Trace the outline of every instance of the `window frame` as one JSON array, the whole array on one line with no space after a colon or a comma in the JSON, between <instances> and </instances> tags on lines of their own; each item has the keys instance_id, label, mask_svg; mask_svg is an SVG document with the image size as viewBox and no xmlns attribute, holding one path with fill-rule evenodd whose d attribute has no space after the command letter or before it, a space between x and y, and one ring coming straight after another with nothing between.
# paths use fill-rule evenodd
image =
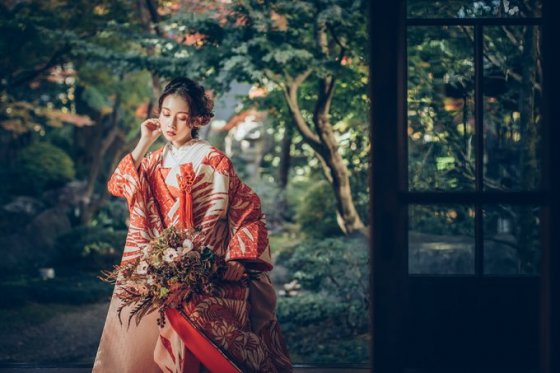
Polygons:
<instances>
[{"instance_id":1,"label":"window frame","mask_svg":"<svg viewBox=\"0 0 560 373\"><path fill-rule=\"evenodd\" d=\"M500 18L496 17L474 18L410 18L405 19L406 35L410 27L421 26L425 27L450 26L466 26L473 27L475 40L473 45L474 75L474 126L475 186L474 191L444 191L440 192L420 191L410 191L408 184L408 135L406 129L408 121L408 104L405 98L405 106L403 110L405 117L404 130L399 130L403 138L400 143L405 145L399 151L406 163L405 169L407 173L403 178L405 186L401 192L401 196L407 205L420 204L428 205L455 204L466 206L473 206L475 211L474 222L474 268L472 274L450 274L442 275L409 273L409 276L424 277L458 276L465 277L536 277L540 274L516 274L512 275L484 274L484 224L483 211L485 207L502 204L515 205L533 205L544 206L547 199L547 192L543 190L533 191L507 191L501 192L484 190L484 172L483 158L485 150L484 143L484 83L483 51L484 45L483 37L485 26L533 26L542 28L542 17L518 18ZM404 52L405 65L402 72L406 93L408 88L408 58L406 45ZM538 166L543 167L542 158ZM541 218L546 219L541 210ZM541 250L543 240L541 231Z\"/></svg>"},{"instance_id":2,"label":"window frame","mask_svg":"<svg viewBox=\"0 0 560 373\"><path fill-rule=\"evenodd\" d=\"M560 270L560 199L553 194L560 192L560 172L554 172L555 161L560 160L560 147L554 144L555 139L560 139L560 127L553 124L554 102L549 87L560 87L560 58L552 50L556 48L555 35L560 35L560 23L554 16L560 13L560 4L552 0L542 0L542 15L539 21L542 28L543 101L542 106L543 123L542 138L542 192L513 192L497 194L490 192L453 193L449 195L408 192L406 120L406 61L406 0L385 1L373 0L368 3L369 54L370 58L370 140L372 147L370 154L370 294L372 305L370 309L371 330L370 359L373 372L404 372L406 358L402 356L406 346L405 314L407 309L409 281L414 280L408 273L407 217L408 203L456 202L467 203L475 201L482 205L489 203L538 203L542 208L542 245L540 278L527 278L539 282L539 316L540 320L539 349L540 373L560 372ZM500 19L503 24L527 23L527 19ZM474 21L481 25L492 23L494 19L481 18ZM465 281L482 280L481 284L491 279L487 274L484 278L470 277ZM433 281L446 281L453 278L432 276ZM434 23L450 21L445 19L436 19ZM462 20L453 22L474 22L470 19ZM500 280L511 281L516 278L508 277ZM416 279L431 281L430 277Z\"/></svg>"}]
</instances>

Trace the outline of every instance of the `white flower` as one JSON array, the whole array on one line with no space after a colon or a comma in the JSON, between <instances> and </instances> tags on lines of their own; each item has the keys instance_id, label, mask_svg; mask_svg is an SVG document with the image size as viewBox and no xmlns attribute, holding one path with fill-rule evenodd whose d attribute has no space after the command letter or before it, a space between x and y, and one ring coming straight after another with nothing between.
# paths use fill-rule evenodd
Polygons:
<instances>
[{"instance_id":1,"label":"white flower","mask_svg":"<svg viewBox=\"0 0 560 373\"><path fill-rule=\"evenodd\" d=\"M164 259L165 262L172 262L178 255L177 250L173 248L169 248L165 250L163 259Z\"/></svg>"},{"instance_id":2,"label":"white flower","mask_svg":"<svg viewBox=\"0 0 560 373\"><path fill-rule=\"evenodd\" d=\"M155 284L155 277L153 275L149 275L146 281L146 282L148 285L152 285Z\"/></svg>"},{"instance_id":3,"label":"white flower","mask_svg":"<svg viewBox=\"0 0 560 373\"><path fill-rule=\"evenodd\" d=\"M145 258L147 258L149 254L150 249L150 245L145 245L143 249L142 250L144 259Z\"/></svg>"},{"instance_id":4,"label":"white flower","mask_svg":"<svg viewBox=\"0 0 560 373\"><path fill-rule=\"evenodd\" d=\"M148 263L144 261L140 261L136 268L136 273L141 275L146 274L147 274L148 264Z\"/></svg>"},{"instance_id":5,"label":"white flower","mask_svg":"<svg viewBox=\"0 0 560 373\"><path fill-rule=\"evenodd\" d=\"M193 242L189 239L185 239L182 244L183 248L185 249L184 253L186 253L192 250L193 248Z\"/></svg>"}]
</instances>

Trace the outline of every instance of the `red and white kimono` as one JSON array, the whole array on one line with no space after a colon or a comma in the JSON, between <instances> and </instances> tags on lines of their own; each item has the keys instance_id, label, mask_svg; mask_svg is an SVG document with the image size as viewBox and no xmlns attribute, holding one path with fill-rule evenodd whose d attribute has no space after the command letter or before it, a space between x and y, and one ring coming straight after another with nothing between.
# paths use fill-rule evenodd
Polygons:
<instances>
[{"instance_id":1,"label":"red and white kimono","mask_svg":"<svg viewBox=\"0 0 560 373\"><path fill-rule=\"evenodd\" d=\"M203 139L191 139L172 154L169 144L145 156L137 170L130 152L123 158L108 182L108 189L113 195L127 199L130 215L129 227L121 264L141 256L142 248L165 228L171 225L202 227L208 245L228 260L238 260L248 268L262 271L258 280L254 280L248 289L232 282L222 286L219 296L196 296L179 310L167 310L165 327L159 327L156 322L158 312L145 316L137 327L133 319L127 331L128 315L132 307L124 308L122 314L123 326L119 323L116 311L121 301L113 294L92 372L104 373L199 372L207 369L215 373L238 372L292 372L291 362L275 315L276 295L267 272L272 268L265 216L261 213L260 198L236 175L231 161L225 154Z\"/></svg>"}]
</instances>

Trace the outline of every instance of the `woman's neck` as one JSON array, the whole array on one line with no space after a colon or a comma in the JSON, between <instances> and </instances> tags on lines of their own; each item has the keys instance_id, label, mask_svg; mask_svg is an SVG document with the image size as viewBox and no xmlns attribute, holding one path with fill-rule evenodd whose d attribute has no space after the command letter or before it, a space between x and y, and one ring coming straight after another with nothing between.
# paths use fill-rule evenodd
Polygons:
<instances>
[{"instance_id":1,"label":"woman's neck","mask_svg":"<svg viewBox=\"0 0 560 373\"><path fill-rule=\"evenodd\" d=\"M178 148L195 139L195 138L192 137L190 136L185 139L181 141L171 141L171 144L174 146L172 147Z\"/></svg>"}]
</instances>

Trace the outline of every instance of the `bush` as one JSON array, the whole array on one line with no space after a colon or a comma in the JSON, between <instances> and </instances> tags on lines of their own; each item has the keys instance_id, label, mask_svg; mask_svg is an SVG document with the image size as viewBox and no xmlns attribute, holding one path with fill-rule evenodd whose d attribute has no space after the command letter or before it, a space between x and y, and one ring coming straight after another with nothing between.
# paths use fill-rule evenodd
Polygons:
<instances>
[{"instance_id":1,"label":"bush","mask_svg":"<svg viewBox=\"0 0 560 373\"><path fill-rule=\"evenodd\" d=\"M59 277L45 281L41 280L37 281L29 290L32 300L41 303L78 304L82 304L93 303L110 296L113 290L111 285L100 280L92 276L83 276L67 278Z\"/></svg>"},{"instance_id":2,"label":"bush","mask_svg":"<svg viewBox=\"0 0 560 373\"><path fill-rule=\"evenodd\" d=\"M55 279L43 280L36 277L23 277L16 280L7 280L0 283L0 290L3 295L0 299L0 307L5 308L18 308L26 305L32 302L41 303L78 304L83 304L96 302L110 297L113 290L113 285L104 282L97 278L95 274L82 272L75 272L71 274L65 274L64 271L57 271Z\"/></svg>"},{"instance_id":3,"label":"bush","mask_svg":"<svg viewBox=\"0 0 560 373\"><path fill-rule=\"evenodd\" d=\"M58 257L57 263L61 265L72 267L76 266L86 269L106 269L119 262L125 243L127 231L115 231L109 228L85 226L80 226L65 234L59 237L57 241Z\"/></svg>"},{"instance_id":4,"label":"bush","mask_svg":"<svg viewBox=\"0 0 560 373\"><path fill-rule=\"evenodd\" d=\"M71 158L61 149L51 144L44 142L38 142L30 145L23 149L19 155L19 173L20 187L22 192L34 194L40 193L44 190L59 187L72 180L75 176L74 164Z\"/></svg>"},{"instance_id":5,"label":"bush","mask_svg":"<svg viewBox=\"0 0 560 373\"><path fill-rule=\"evenodd\" d=\"M368 361L367 345L368 341L368 240L360 236L305 241L298 246L290 257L284 256L277 258L277 264L285 266L293 279L300 283L301 289L297 295L289 297L280 297L278 301L277 314L290 350L295 360L302 359L306 362L346 362L359 363Z\"/></svg>"},{"instance_id":6,"label":"bush","mask_svg":"<svg viewBox=\"0 0 560 373\"><path fill-rule=\"evenodd\" d=\"M251 181L251 183L247 182L247 185L251 187L258 196L261 202L261 206L262 212L266 215L267 227L272 230L282 225L284 221L284 216L288 212L278 207L281 205L282 191L276 183L268 181L264 179L259 179L256 181Z\"/></svg>"},{"instance_id":7,"label":"bush","mask_svg":"<svg viewBox=\"0 0 560 373\"><path fill-rule=\"evenodd\" d=\"M335 199L331 185L325 181L320 181L312 186L304 196L297 209L296 219L300 226L303 233L308 237L313 238L331 237L341 235L342 233L336 219L336 210Z\"/></svg>"},{"instance_id":8,"label":"bush","mask_svg":"<svg viewBox=\"0 0 560 373\"><path fill-rule=\"evenodd\" d=\"M107 228L111 228L115 230L127 230L126 222L129 217L129 212L127 204L123 199L114 199L106 202L97 212L90 222L90 225Z\"/></svg>"}]
</instances>

